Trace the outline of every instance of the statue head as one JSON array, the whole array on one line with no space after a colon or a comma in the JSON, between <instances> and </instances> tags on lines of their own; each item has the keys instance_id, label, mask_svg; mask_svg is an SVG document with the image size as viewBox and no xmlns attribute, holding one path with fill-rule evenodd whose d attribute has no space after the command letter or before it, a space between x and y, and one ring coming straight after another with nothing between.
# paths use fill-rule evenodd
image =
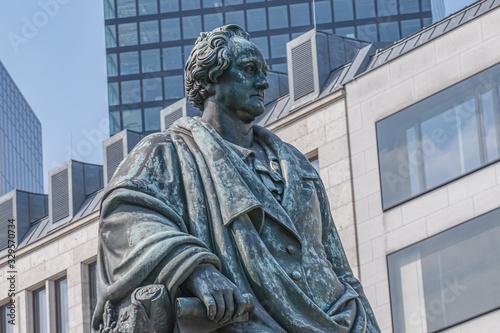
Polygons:
<instances>
[{"instance_id":1,"label":"statue head","mask_svg":"<svg viewBox=\"0 0 500 333\"><path fill-rule=\"evenodd\" d=\"M250 41L249 35L239 25L231 24L215 29L210 32L202 32L196 41L185 66L185 87L190 103L202 111L204 110L204 101L212 94L205 88L207 84L216 84L218 79L230 65L231 59L230 60L231 46L234 38L237 37Z\"/></svg>"}]
</instances>

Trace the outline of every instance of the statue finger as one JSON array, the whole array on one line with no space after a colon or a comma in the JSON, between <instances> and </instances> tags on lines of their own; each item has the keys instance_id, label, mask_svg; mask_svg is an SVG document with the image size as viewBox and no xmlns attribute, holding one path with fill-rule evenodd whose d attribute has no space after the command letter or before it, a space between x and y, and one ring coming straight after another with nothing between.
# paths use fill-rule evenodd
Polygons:
<instances>
[{"instance_id":1,"label":"statue finger","mask_svg":"<svg viewBox=\"0 0 500 333\"><path fill-rule=\"evenodd\" d=\"M224 293L225 307L225 313L223 317L220 322L224 323L231 319L234 312L234 303L233 292L234 291L230 290L228 292Z\"/></svg>"},{"instance_id":2,"label":"statue finger","mask_svg":"<svg viewBox=\"0 0 500 333\"><path fill-rule=\"evenodd\" d=\"M217 291L213 293L212 294L216 303L216 314L214 318L213 319L214 322L219 322L220 320L223 316L225 312L225 303L224 298L221 292Z\"/></svg>"},{"instance_id":3,"label":"statue finger","mask_svg":"<svg viewBox=\"0 0 500 333\"><path fill-rule=\"evenodd\" d=\"M238 289L234 291L234 298L236 302L235 306L236 308L235 312L234 313L234 318L241 316L245 311L246 309L246 300Z\"/></svg>"},{"instance_id":4,"label":"statue finger","mask_svg":"<svg viewBox=\"0 0 500 333\"><path fill-rule=\"evenodd\" d=\"M217 308L215 299L211 296L213 295L205 295L203 298L203 302L205 305L207 309L207 316L209 319L210 320L214 320L216 313Z\"/></svg>"}]
</instances>

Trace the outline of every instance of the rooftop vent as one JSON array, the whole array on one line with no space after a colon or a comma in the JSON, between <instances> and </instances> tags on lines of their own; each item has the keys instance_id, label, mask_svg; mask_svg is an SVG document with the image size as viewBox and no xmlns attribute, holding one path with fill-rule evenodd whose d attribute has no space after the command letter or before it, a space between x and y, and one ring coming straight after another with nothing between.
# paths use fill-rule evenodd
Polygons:
<instances>
[{"instance_id":1,"label":"rooftop vent","mask_svg":"<svg viewBox=\"0 0 500 333\"><path fill-rule=\"evenodd\" d=\"M187 102L184 98L180 100L163 109L160 114L161 120L161 130L163 131L168 128L177 120L182 117L187 116L192 117L197 116L201 116L202 112Z\"/></svg>"},{"instance_id":2,"label":"rooftop vent","mask_svg":"<svg viewBox=\"0 0 500 333\"><path fill-rule=\"evenodd\" d=\"M143 134L125 129L111 137L103 142L104 166L104 183L108 184L121 162L135 146L144 136Z\"/></svg>"},{"instance_id":3,"label":"rooftop vent","mask_svg":"<svg viewBox=\"0 0 500 333\"><path fill-rule=\"evenodd\" d=\"M288 76L292 108L319 96L321 90L327 81L331 71L344 65L352 61L361 49L367 46L371 45L371 43L355 40L334 35L315 30L312 30L287 43L287 62L289 75Z\"/></svg>"},{"instance_id":4,"label":"rooftop vent","mask_svg":"<svg viewBox=\"0 0 500 333\"><path fill-rule=\"evenodd\" d=\"M20 243L30 228L32 223L48 215L48 196L44 194L40 194L14 190L0 197L0 252L9 246L9 239L15 242L16 247ZM12 223L8 220L12 220L13 228L8 226ZM9 230L15 230L15 232L9 232Z\"/></svg>"},{"instance_id":5,"label":"rooftop vent","mask_svg":"<svg viewBox=\"0 0 500 333\"><path fill-rule=\"evenodd\" d=\"M89 194L95 192L103 187L103 167L99 165L88 164L76 161L70 160L55 168L49 170L49 215L51 224L70 220L77 212Z\"/></svg>"}]
</instances>

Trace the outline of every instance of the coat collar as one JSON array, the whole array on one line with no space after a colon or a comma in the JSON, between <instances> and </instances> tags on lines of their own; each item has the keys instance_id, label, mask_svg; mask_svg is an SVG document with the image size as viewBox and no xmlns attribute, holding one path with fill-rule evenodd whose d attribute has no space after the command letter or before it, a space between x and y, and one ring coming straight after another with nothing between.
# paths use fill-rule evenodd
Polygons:
<instances>
[{"instance_id":1,"label":"coat collar","mask_svg":"<svg viewBox=\"0 0 500 333\"><path fill-rule=\"evenodd\" d=\"M204 157L216 187L224 225L229 225L239 216L244 213L248 213L259 233L264 221L264 213L270 216L293 234L301 241L297 231L295 225L309 201L314 190L314 185L308 181L318 179L317 173L305 157L294 148L286 144L273 133L261 127L254 125L254 134L275 152L279 160L285 184L283 199L281 205L277 202L273 196L243 160L241 152L238 152L215 131L212 126L198 117L193 118L181 118L170 130L174 132L189 134L195 141Z\"/></svg>"}]
</instances>

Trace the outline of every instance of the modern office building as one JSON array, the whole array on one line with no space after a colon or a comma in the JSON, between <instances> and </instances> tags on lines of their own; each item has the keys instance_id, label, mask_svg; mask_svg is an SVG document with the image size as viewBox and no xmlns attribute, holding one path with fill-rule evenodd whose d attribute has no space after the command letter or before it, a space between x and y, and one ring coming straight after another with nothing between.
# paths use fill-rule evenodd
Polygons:
<instances>
[{"instance_id":1,"label":"modern office building","mask_svg":"<svg viewBox=\"0 0 500 333\"><path fill-rule=\"evenodd\" d=\"M5 194L15 189L39 193L43 192L42 138L40 122L2 63L0 61L0 183L0 194Z\"/></svg>"},{"instance_id":2,"label":"modern office building","mask_svg":"<svg viewBox=\"0 0 500 333\"><path fill-rule=\"evenodd\" d=\"M209 31L224 24L235 23L245 28L262 51L271 70L286 73L286 42L314 28L330 33L371 42L393 42L409 35L432 23L432 8L442 8L442 0L272 0L104 0L105 26L110 130L111 136L125 128L138 132L149 133L160 130L159 111L184 96L183 67L196 39L201 31Z\"/></svg>"},{"instance_id":3,"label":"modern office building","mask_svg":"<svg viewBox=\"0 0 500 333\"><path fill-rule=\"evenodd\" d=\"M500 0L483 0L382 50L373 49L373 45L312 30L287 44L289 83L289 92L266 105L266 112L259 122L307 155L318 169L327 191L334 220L355 275L360 279L383 332L447 332L497 332L500 319L500 292L499 277L500 235L499 229L500 205ZM9 194L0 198L0 205L9 200L16 201L12 215L30 211L29 228L20 238L16 256L16 326L3 326L4 332L40 332L42 327L48 332L60 332L59 327L69 328L70 332L90 332L90 317L95 298L95 278L99 208L102 192L98 179L105 178L98 167L71 161L51 171L47 216L39 218L41 197L25 200L26 193ZM106 141L105 148L117 145L126 153L139 134L126 131ZM3 318L10 313L8 291L11 283L4 278L0 283L0 311ZM0 276L9 276L7 251L0 252ZM116 164L116 149L104 161L104 170L112 170ZM324 57L332 47L345 51ZM90 168L93 172L80 173L81 168Z\"/></svg>"}]
</instances>

